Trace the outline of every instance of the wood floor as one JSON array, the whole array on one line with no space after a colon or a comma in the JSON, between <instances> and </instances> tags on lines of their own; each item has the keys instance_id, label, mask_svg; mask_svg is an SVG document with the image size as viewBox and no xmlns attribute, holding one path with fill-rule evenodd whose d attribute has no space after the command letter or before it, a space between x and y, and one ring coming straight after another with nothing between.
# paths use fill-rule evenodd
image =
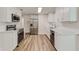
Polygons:
<instances>
[{"instance_id":1,"label":"wood floor","mask_svg":"<svg viewBox=\"0 0 79 59\"><path fill-rule=\"evenodd\" d=\"M18 47L13 51L55 51L54 47L53 47L48 38L44 35L29 35L28 37L21 42L20 41L19 47Z\"/></svg>"}]
</instances>

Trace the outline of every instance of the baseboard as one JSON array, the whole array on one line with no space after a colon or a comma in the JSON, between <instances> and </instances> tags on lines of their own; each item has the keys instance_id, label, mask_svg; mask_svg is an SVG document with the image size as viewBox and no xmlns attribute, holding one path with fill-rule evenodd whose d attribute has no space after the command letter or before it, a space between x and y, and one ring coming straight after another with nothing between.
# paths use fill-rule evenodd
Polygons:
<instances>
[{"instance_id":1,"label":"baseboard","mask_svg":"<svg viewBox=\"0 0 79 59\"><path fill-rule=\"evenodd\" d=\"M44 35L50 40L50 39L45 33Z\"/></svg>"},{"instance_id":2,"label":"baseboard","mask_svg":"<svg viewBox=\"0 0 79 59\"><path fill-rule=\"evenodd\" d=\"M16 51L16 48L20 46L18 45L11 51Z\"/></svg>"},{"instance_id":3,"label":"baseboard","mask_svg":"<svg viewBox=\"0 0 79 59\"><path fill-rule=\"evenodd\" d=\"M24 33L27 35L31 34L28 32L29 33Z\"/></svg>"},{"instance_id":4,"label":"baseboard","mask_svg":"<svg viewBox=\"0 0 79 59\"><path fill-rule=\"evenodd\" d=\"M54 47L56 51L58 50Z\"/></svg>"}]
</instances>

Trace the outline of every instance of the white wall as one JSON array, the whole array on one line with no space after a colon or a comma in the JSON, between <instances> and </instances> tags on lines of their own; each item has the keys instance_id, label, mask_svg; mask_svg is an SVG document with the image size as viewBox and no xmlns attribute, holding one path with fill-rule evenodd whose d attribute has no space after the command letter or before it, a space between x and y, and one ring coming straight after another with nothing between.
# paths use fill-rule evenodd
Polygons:
<instances>
[{"instance_id":1,"label":"white wall","mask_svg":"<svg viewBox=\"0 0 79 59\"><path fill-rule=\"evenodd\" d=\"M24 27L25 33L29 33L30 31L30 15L23 15L24 19Z\"/></svg>"},{"instance_id":2,"label":"white wall","mask_svg":"<svg viewBox=\"0 0 79 59\"><path fill-rule=\"evenodd\" d=\"M48 21L48 15L38 15L38 34L47 34L48 37L50 37L50 31Z\"/></svg>"}]
</instances>

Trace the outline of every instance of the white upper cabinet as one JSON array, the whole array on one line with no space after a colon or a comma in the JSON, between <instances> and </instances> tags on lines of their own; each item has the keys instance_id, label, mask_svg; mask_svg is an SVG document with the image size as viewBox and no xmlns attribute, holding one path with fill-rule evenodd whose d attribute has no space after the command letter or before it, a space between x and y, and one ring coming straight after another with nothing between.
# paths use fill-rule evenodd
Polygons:
<instances>
[{"instance_id":1,"label":"white upper cabinet","mask_svg":"<svg viewBox=\"0 0 79 59\"><path fill-rule=\"evenodd\" d=\"M70 8L69 11L69 15L70 21L76 21L77 19L77 8Z\"/></svg>"},{"instance_id":2,"label":"white upper cabinet","mask_svg":"<svg viewBox=\"0 0 79 59\"><path fill-rule=\"evenodd\" d=\"M49 24L51 22L59 22L70 21L74 21L72 22L79 20L77 19L78 15L78 8L74 7L58 7L60 8L56 8L55 12L56 11L53 15L53 13L49 13L48 16L48 20Z\"/></svg>"},{"instance_id":3,"label":"white upper cabinet","mask_svg":"<svg viewBox=\"0 0 79 59\"><path fill-rule=\"evenodd\" d=\"M4 22L4 21L7 17L7 8L5 8L1 7L0 10L0 22ZM5 18L4 19L4 17L5 17Z\"/></svg>"},{"instance_id":4,"label":"white upper cabinet","mask_svg":"<svg viewBox=\"0 0 79 59\"><path fill-rule=\"evenodd\" d=\"M77 15L78 17L77 12L77 8L75 7L68 7L70 8L64 7L66 8L62 8L60 13L60 10L59 13L59 20L62 21L77 21Z\"/></svg>"},{"instance_id":5,"label":"white upper cabinet","mask_svg":"<svg viewBox=\"0 0 79 59\"><path fill-rule=\"evenodd\" d=\"M0 7L0 22L12 22L12 14L16 14L17 16L17 12L20 12L16 10L18 9L14 7Z\"/></svg>"}]
</instances>

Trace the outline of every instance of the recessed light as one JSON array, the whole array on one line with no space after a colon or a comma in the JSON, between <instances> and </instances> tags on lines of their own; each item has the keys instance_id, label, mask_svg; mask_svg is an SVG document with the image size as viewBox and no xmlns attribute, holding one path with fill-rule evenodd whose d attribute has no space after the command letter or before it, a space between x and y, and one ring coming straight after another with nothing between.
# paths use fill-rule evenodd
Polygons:
<instances>
[{"instance_id":1,"label":"recessed light","mask_svg":"<svg viewBox=\"0 0 79 59\"><path fill-rule=\"evenodd\" d=\"M41 13L42 9L40 6L38 9L38 13Z\"/></svg>"}]
</instances>

